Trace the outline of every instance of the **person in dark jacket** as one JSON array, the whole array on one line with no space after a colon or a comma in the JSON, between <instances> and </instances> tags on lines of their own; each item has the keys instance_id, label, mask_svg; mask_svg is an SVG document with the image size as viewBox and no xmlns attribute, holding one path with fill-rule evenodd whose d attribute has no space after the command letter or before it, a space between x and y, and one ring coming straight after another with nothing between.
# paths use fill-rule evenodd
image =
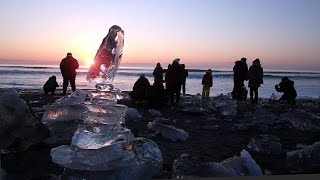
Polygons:
<instances>
[{"instance_id":1,"label":"person in dark jacket","mask_svg":"<svg viewBox=\"0 0 320 180\"><path fill-rule=\"evenodd\" d=\"M55 94L55 91L58 86L59 88L59 86L56 80L56 76L53 76L49 77L49 78L43 86L44 93L47 94L50 92L52 93L50 94Z\"/></svg>"},{"instance_id":2,"label":"person in dark jacket","mask_svg":"<svg viewBox=\"0 0 320 180\"><path fill-rule=\"evenodd\" d=\"M170 88L168 85L168 73L170 69L171 65L172 64L168 64L167 69L165 69L165 88L168 93Z\"/></svg>"},{"instance_id":3,"label":"person in dark jacket","mask_svg":"<svg viewBox=\"0 0 320 180\"><path fill-rule=\"evenodd\" d=\"M170 101L171 104L179 103L180 99L181 86L182 82L183 73L181 67L179 63L179 60L175 59L172 63L170 67L167 71L167 82L166 87L167 85Z\"/></svg>"},{"instance_id":4,"label":"person in dark jacket","mask_svg":"<svg viewBox=\"0 0 320 180\"><path fill-rule=\"evenodd\" d=\"M210 88L212 87L213 81L212 73L211 69L208 69L208 70L205 74L202 79L203 90L202 91L202 99L208 99L210 94Z\"/></svg>"},{"instance_id":5,"label":"person in dark jacket","mask_svg":"<svg viewBox=\"0 0 320 180\"><path fill-rule=\"evenodd\" d=\"M249 82L248 85L250 89L250 99L251 103L255 103L256 104L258 100L258 89L263 82L263 69L261 66L259 58L255 59L249 69L248 74L248 78Z\"/></svg>"},{"instance_id":6,"label":"person in dark jacket","mask_svg":"<svg viewBox=\"0 0 320 180\"><path fill-rule=\"evenodd\" d=\"M182 92L184 96L186 92L186 79L188 76L188 71L189 70L185 69L185 64L181 64L182 71L183 75L182 80Z\"/></svg>"},{"instance_id":7,"label":"person in dark jacket","mask_svg":"<svg viewBox=\"0 0 320 180\"><path fill-rule=\"evenodd\" d=\"M163 77L163 73L164 75L165 71L162 67L160 63L158 62L153 72L154 79L154 83L162 83L164 82Z\"/></svg>"},{"instance_id":8,"label":"person in dark jacket","mask_svg":"<svg viewBox=\"0 0 320 180\"><path fill-rule=\"evenodd\" d=\"M296 101L295 100L296 96L297 98L297 93L294 87L294 81L291 80L287 77L282 77L281 82L279 84L275 85L275 88L277 92L283 92L283 93L282 97L278 100L281 102L286 102L294 105Z\"/></svg>"},{"instance_id":9,"label":"person in dark jacket","mask_svg":"<svg viewBox=\"0 0 320 180\"><path fill-rule=\"evenodd\" d=\"M246 61L247 59L243 57L240 61L236 61L234 67L233 66L234 78L234 87L232 93L232 98L238 100L242 99L241 98L242 91L244 86L244 81L247 80L248 80L247 73L248 75L248 67Z\"/></svg>"},{"instance_id":10,"label":"person in dark jacket","mask_svg":"<svg viewBox=\"0 0 320 180\"><path fill-rule=\"evenodd\" d=\"M137 101L141 101L145 100L146 93L146 89L150 86L149 80L146 78L144 74L141 74L137 81L135 82L133 87L133 91L130 92L129 95L130 96L132 100Z\"/></svg>"},{"instance_id":11,"label":"person in dark jacket","mask_svg":"<svg viewBox=\"0 0 320 180\"><path fill-rule=\"evenodd\" d=\"M153 108L157 108L160 107L165 104L165 90L163 84L159 82L157 82L153 84L153 85L146 88L146 100L148 105Z\"/></svg>"},{"instance_id":12,"label":"person in dark jacket","mask_svg":"<svg viewBox=\"0 0 320 180\"><path fill-rule=\"evenodd\" d=\"M63 95L65 95L67 90L68 84L70 83L73 93L76 89L75 81L76 77L76 69L80 68L79 67L78 61L74 58L73 57L71 53L69 52L65 58L61 60L60 66L61 74L62 72L63 82Z\"/></svg>"}]
</instances>

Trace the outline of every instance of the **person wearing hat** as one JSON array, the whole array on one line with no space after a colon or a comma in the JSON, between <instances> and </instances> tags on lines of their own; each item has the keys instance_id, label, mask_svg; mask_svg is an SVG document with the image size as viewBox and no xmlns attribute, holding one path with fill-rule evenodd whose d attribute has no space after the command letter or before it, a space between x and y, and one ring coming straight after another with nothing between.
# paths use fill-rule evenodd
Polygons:
<instances>
[{"instance_id":1,"label":"person wearing hat","mask_svg":"<svg viewBox=\"0 0 320 180\"><path fill-rule=\"evenodd\" d=\"M202 99L208 99L210 94L210 88L212 87L213 81L212 73L211 69L208 69L202 79L203 90L202 91Z\"/></svg>"},{"instance_id":2,"label":"person wearing hat","mask_svg":"<svg viewBox=\"0 0 320 180\"><path fill-rule=\"evenodd\" d=\"M71 53L69 52L65 58L61 60L60 66L60 70L63 78L63 95L66 95L67 88L69 83L70 83L72 90L73 91L77 90L76 89L75 81L76 77L76 69L80 68L79 67L79 64L77 60L74 58L73 57Z\"/></svg>"},{"instance_id":3,"label":"person wearing hat","mask_svg":"<svg viewBox=\"0 0 320 180\"><path fill-rule=\"evenodd\" d=\"M256 104L258 100L258 89L263 82L263 69L261 66L259 58L255 59L249 69L248 74L248 79L249 81L248 86L250 89L250 99L251 103L252 103Z\"/></svg>"},{"instance_id":4,"label":"person wearing hat","mask_svg":"<svg viewBox=\"0 0 320 180\"><path fill-rule=\"evenodd\" d=\"M284 102L289 103L294 105L295 103L295 98L297 97L297 93L294 87L294 81L291 80L287 77L282 77L281 82L279 84L275 85L275 88L277 92L283 92L283 94L279 100L280 102Z\"/></svg>"}]
</instances>

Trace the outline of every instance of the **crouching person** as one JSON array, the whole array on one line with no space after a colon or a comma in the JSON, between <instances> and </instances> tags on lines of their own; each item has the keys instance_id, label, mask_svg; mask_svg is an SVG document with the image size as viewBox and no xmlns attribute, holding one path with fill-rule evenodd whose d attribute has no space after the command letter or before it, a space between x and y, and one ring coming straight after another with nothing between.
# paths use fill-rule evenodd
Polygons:
<instances>
[{"instance_id":1,"label":"crouching person","mask_svg":"<svg viewBox=\"0 0 320 180\"><path fill-rule=\"evenodd\" d=\"M277 92L283 92L283 94L281 98L278 100L281 102L285 102L294 105L296 103L295 98L297 97L297 93L294 87L294 81L288 79L288 77L283 77L281 80L281 82L279 84L275 85L275 88Z\"/></svg>"},{"instance_id":2,"label":"crouching person","mask_svg":"<svg viewBox=\"0 0 320 180\"><path fill-rule=\"evenodd\" d=\"M43 86L44 93L47 94L50 92L52 93L50 94L55 94L55 91L58 86L59 88L59 86L56 80L56 76L53 76L49 77L49 78Z\"/></svg>"}]
</instances>

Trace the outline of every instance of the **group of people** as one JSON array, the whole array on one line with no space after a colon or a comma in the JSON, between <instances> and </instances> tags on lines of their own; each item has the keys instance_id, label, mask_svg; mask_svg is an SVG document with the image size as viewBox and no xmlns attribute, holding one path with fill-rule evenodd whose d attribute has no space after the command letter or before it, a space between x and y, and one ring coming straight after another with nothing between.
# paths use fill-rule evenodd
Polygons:
<instances>
[{"instance_id":1,"label":"group of people","mask_svg":"<svg viewBox=\"0 0 320 180\"><path fill-rule=\"evenodd\" d=\"M72 91L75 91L76 89L75 78L76 80L76 69L80 68L79 67L79 64L77 60L71 55L73 54L69 52L66 57L61 60L60 65L60 69L63 79L63 90L62 95L66 95L68 85L70 83ZM43 86L44 93L47 94L50 92L51 94L55 94L56 88L59 87L59 86L56 80L56 76L51 76L46 82Z\"/></svg>"},{"instance_id":2,"label":"group of people","mask_svg":"<svg viewBox=\"0 0 320 180\"><path fill-rule=\"evenodd\" d=\"M149 105L153 106L162 105L168 102L172 104L178 104L180 100L181 90L184 95L186 92L186 79L188 75L188 71L185 69L185 65L179 63L180 59L178 58L173 60L172 64L169 64L167 69L162 68L161 64L158 62L156 66L153 71L154 81L153 85L151 85L147 78L145 78L144 74L140 75L139 79L134 83L133 90L128 95L135 101L147 101Z\"/></svg>"},{"instance_id":3,"label":"group of people","mask_svg":"<svg viewBox=\"0 0 320 180\"><path fill-rule=\"evenodd\" d=\"M247 59L243 57L241 60L236 61L234 66L233 68L234 76L233 81L234 79L234 87L232 93L232 98L238 100L246 100L248 91L247 92L246 88L244 84L244 81L249 81L248 86L250 90L250 99L251 103L257 103L258 99L258 89L263 83L263 69L261 65L260 60L259 58L255 59L249 69L247 63L246 64Z\"/></svg>"},{"instance_id":4,"label":"group of people","mask_svg":"<svg viewBox=\"0 0 320 180\"><path fill-rule=\"evenodd\" d=\"M186 91L185 86L188 75L188 72L185 68L185 64L179 64L180 59L176 59L170 64L169 64L167 69L163 69L160 63L157 64L153 72L154 80L154 84L150 85L148 79L143 75L138 79L129 95L134 101L141 101L145 100L152 104L162 104L167 101L174 105L180 102L181 89L184 95ZM233 69L233 75L234 86L231 94L233 99L238 100L246 100L247 98L248 92L244 83L246 81L248 81L249 92L250 96L250 102L253 104L257 104L259 96L258 90L263 82L263 74L264 72L259 58L253 60L252 64L248 69L247 59L244 57L235 62ZM280 83L274 86L277 92L283 92L283 94L279 101L288 103L295 104L295 98L297 97L297 93L294 87L294 82L287 77L283 77ZM210 89L213 84L212 70L208 69L202 78L202 99L208 99L210 95ZM164 79L162 78L165 73ZM165 82L165 88L163 85Z\"/></svg>"},{"instance_id":5,"label":"group of people","mask_svg":"<svg viewBox=\"0 0 320 180\"><path fill-rule=\"evenodd\" d=\"M172 104L178 104L180 100L181 90L184 95L186 92L186 80L188 76L188 71L185 67L185 64L179 64L180 59L178 58L173 60L172 64L169 64L167 69L163 69L159 61L153 71L154 83L151 85L148 79L142 74L134 84L133 90L128 95L135 101L142 101L146 100L152 106L162 105L168 102ZM255 59L249 69L246 60L245 56L236 62L233 68L233 75L234 86L231 94L233 99L238 100L246 100L248 92L243 82L248 81L248 85L250 92L250 102L254 104L258 103L258 89L263 83L263 69L259 58ZM76 71L79 67L78 61L74 58L70 52L60 61L60 69L63 79L63 90L62 95L66 95L68 85L70 83L72 91L76 90L75 80L76 78ZM283 77L280 83L274 86L277 92L283 92L283 94L279 101L295 104L295 98L297 97L297 93L294 87L294 82L287 77ZM202 79L202 99L208 99L210 94L210 89L213 84L212 70L208 68ZM59 86L56 80L56 76L51 76L43 86L44 93L47 94L49 93L54 94L57 87Z\"/></svg>"},{"instance_id":6,"label":"group of people","mask_svg":"<svg viewBox=\"0 0 320 180\"><path fill-rule=\"evenodd\" d=\"M258 58L253 61L249 69L246 62L248 60L244 57L240 60L236 61L233 68L234 76L233 81L234 79L234 87L232 93L232 98L238 100L246 100L248 91L247 91L243 81L248 81L248 86L250 90L250 102L256 104L258 101L258 89L263 83L263 69L261 66L260 59ZM297 97L297 93L294 87L294 82L287 77L283 77L280 83L274 86L277 92L283 92L282 97L278 100L281 102L286 102L291 104L295 104L295 98Z\"/></svg>"}]
</instances>

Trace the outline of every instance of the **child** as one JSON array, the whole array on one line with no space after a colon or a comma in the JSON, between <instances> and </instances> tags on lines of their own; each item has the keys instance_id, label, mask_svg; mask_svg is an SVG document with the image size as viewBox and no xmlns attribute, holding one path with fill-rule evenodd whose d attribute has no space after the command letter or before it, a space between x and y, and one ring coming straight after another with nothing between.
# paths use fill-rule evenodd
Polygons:
<instances>
[{"instance_id":1,"label":"child","mask_svg":"<svg viewBox=\"0 0 320 180\"><path fill-rule=\"evenodd\" d=\"M50 94L55 94L56 87L60 87L59 86L56 80L56 76L51 76L46 82L43 86L44 93L47 94L50 92L52 93Z\"/></svg>"}]
</instances>

